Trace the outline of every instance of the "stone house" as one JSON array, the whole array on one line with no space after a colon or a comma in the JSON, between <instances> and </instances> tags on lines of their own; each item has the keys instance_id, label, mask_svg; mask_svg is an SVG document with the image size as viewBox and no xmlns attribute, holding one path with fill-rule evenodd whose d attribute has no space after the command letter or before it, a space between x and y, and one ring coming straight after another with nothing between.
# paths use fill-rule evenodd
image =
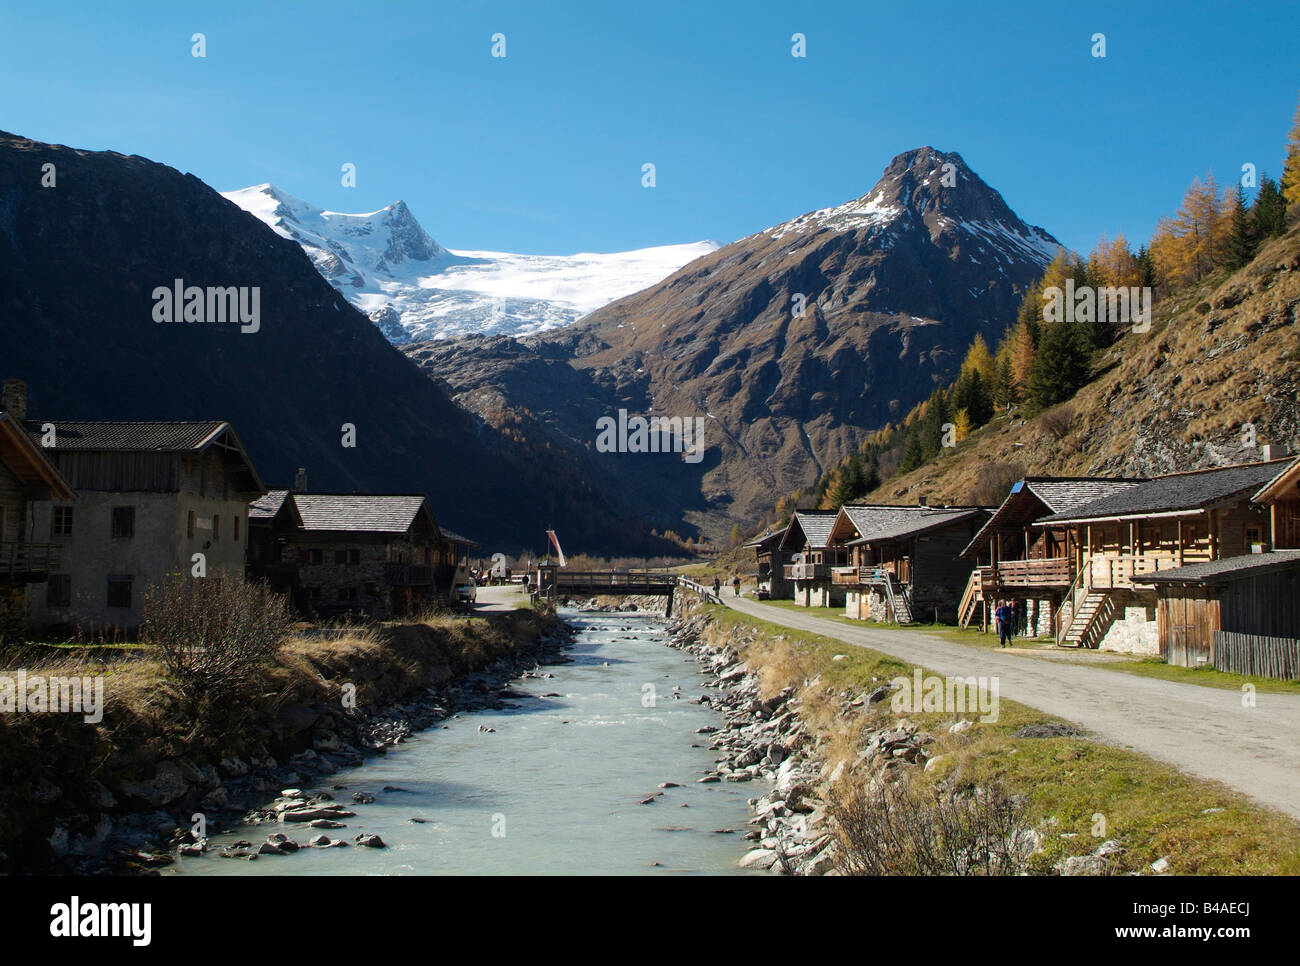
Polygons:
<instances>
[{"instance_id":1,"label":"stone house","mask_svg":"<svg viewBox=\"0 0 1300 966\"><path fill-rule=\"evenodd\" d=\"M19 631L26 622L28 587L39 589L61 566L60 546L50 540L41 538L34 521L34 507L38 502L56 500L67 502L74 499L74 491L54 466L28 436L22 422L25 411L25 386L16 379L5 382L0 409L0 639Z\"/></svg>"},{"instance_id":2,"label":"stone house","mask_svg":"<svg viewBox=\"0 0 1300 966\"><path fill-rule=\"evenodd\" d=\"M981 507L952 507L865 505L842 507L832 525L829 541L840 564L831 569L832 584L844 588L846 617L911 624L916 619L956 620L957 601L973 567L960 553L991 512Z\"/></svg>"},{"instance_id":3,"label":"stone house","mask_svg":"<svg viewBox=\"0 0 1300 966\"><path fill-rule=\"evenodd\" d=\"M77 493L75 501L60 493L32 505L29 532L59 547L60 564L43 585L28 593L28 616L34 626L91 629L113 628L132 632L140 625L145 592L169 575L203 573L209 577L244 574L246 529L245 516L248 500L264 488L234 429L227 422L83 422L44 419L25 422L27 433Z\"/></svg>"},{"instance_id":4,"label":"stone house","mask_svg":"<svg viewBox=\"0 0 1300 966\"><path fill-rule=\"evenodd\" d=\"M424 496L404 494L322 494L274 490L250 503L249 577L267 580L272 587L289 593L297 610L319 618L352 614L380 619L412 615L455 599L456 586L469 578L469 553L476 543L440 528Z\"/></svg>"}]
</instances>

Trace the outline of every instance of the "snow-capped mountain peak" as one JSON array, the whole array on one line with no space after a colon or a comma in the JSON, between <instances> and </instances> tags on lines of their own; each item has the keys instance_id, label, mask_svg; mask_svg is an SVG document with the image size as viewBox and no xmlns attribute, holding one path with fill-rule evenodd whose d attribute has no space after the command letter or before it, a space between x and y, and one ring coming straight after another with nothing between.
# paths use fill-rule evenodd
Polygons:
<instances>
[{"instance_id":1,"label":"snow-capped mountain peak","mask_svg":"<svg viewBox=\"0 0 1300 966\"><path fill-rule=\"evenodd\" d=\"M612 301L651 286L694 259L719 248L716 242L706 241L616 253L581 253L573 255L523 255L486 251L451 251L440 246L424 229L402 200L371 213L349 214L325 210L297 198L269 183L224 193L225 197L301 246L324 277L377 324L391 342L399 343L467 334L528 334L565 325Z\"/></svg>"}]
</instances>

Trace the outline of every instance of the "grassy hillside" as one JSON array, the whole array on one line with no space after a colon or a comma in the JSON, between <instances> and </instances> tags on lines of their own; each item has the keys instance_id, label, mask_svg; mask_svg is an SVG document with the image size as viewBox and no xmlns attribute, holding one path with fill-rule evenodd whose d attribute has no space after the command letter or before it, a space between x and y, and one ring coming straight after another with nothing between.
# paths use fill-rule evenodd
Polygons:
<instances>
[{"instance_id":1,"label":"grassy hillside","mask_svg":"<svg viewBox=\"0 0 1300 966\"><path fill-rule=\"evenodd\" d=\"M888 478L864 502L910 502L923 495L933 503L997 502L1005 492L1005 483L1027 474L1149 475L1259 459L1262 443L1285 443L1295 452L1300 439L1300 228L1264 244L1253 262L1233 274L1220 273L1163 301L1155 308L1149 333L1127 333L1099 358L1093 380L1068 401L1029 420L1015 410L1001 414L933 461L909 473ZM1248 424L1255 427L1251 446Z\"/></svg>"}]
</instances>

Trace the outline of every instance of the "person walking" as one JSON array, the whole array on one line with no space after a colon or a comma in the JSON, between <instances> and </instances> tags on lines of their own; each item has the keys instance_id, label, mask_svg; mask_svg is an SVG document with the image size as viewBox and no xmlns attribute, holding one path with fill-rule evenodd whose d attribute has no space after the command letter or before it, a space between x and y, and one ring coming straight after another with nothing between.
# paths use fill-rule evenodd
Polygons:
<instances>
[{"instance_id":1,"label":"person walking","mask_svg":"<svg viewBox=\"0 0 1300 966\"><path fill-rule=\"evenodd\" d=\"M1012 633L1012 623L1014 616L1013 610L1005 601L1001 601L994 612L996 629L999 637L1000 647L1009 647Z\"/></svg>"},{"instance_id":2,"label":"person walking","mask_svg":"<svg viewBox=\"0 0 1300 966\"><path fill-rule=\"evenodd\" d=\"M712 583L713 593L715 598L720 597L720 588L721 586L719 577L715 574Z\"/></svg>"},{"instance_id":3,"label":"person walking","mask_svg":"<svg viewBox=\"0 0 1300 966\"><path fill-rule=\"evenodd\" d=\"M741 580L738 574L733 576L732 582L734 593L737 598L740 594Z\"/></svg>"}]
</instances>

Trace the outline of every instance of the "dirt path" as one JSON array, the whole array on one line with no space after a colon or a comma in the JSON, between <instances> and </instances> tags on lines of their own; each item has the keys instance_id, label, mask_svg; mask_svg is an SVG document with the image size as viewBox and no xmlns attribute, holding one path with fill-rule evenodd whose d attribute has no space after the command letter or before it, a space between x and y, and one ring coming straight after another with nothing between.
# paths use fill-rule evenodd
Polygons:
<instances>
[{"instance_id":1,"label":"dirt path","mask_svg":"<svg viewBox=\"0 0 1300 966\"><path fill-rule=\"evenodd\" d=\"M1139 751L1199 777L1217 780L1289 815L1300 819L1300 695L1258 693L1255 708L1243 708L1241 692L1159 680L1114 671L971 647L936 638L919 631L862 629L727 594L722 599L727 606L756 618L882 652L946 676L998 675L1000 696L1074 722L1105 742Z\"/></svg>"}]
</instances>

